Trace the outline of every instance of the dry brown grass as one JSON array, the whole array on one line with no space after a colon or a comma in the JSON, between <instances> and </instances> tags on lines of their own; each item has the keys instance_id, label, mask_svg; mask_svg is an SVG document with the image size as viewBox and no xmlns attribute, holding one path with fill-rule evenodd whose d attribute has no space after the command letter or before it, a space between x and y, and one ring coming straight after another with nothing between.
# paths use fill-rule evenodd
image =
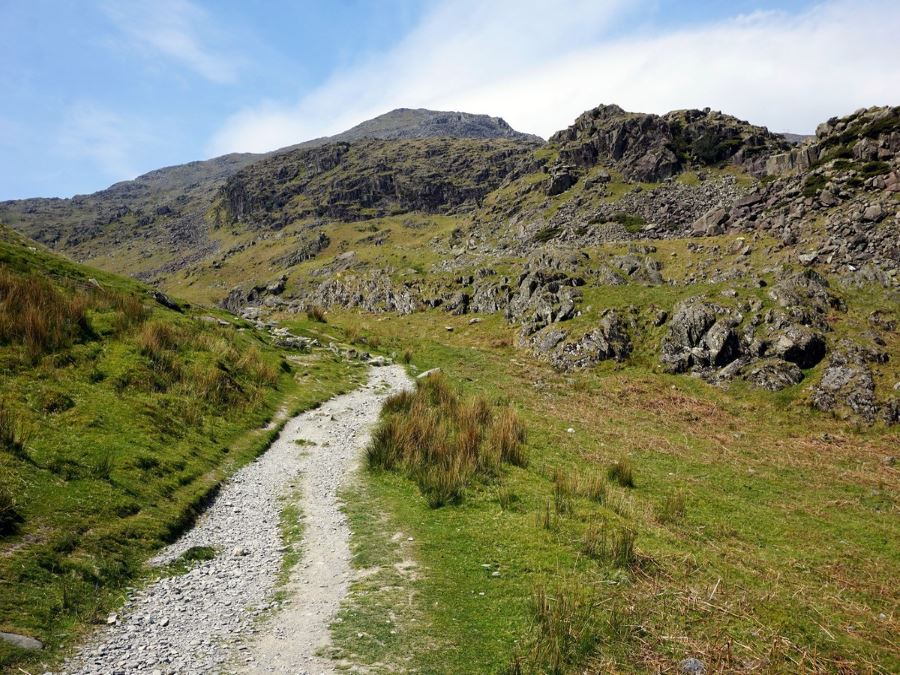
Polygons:
<instances>
[{"instance_id":1,"label":"dry brown grass","mask_svg":"<svg viewBox=\"0 0 900 675\"><path fill-rule=\"evenodd\" d=\"M236 366L239 370L246 374L253 383L259 386L269 386L274 384L278 378L278 372L276 368L268 363L263 357L258 348L252 346L244 352L237 361Z\"/></svg>"},{"instance_id":2,"label":"dry brown grass","mask_svg":"<svg viewBox=\"0 0 900 675\"><path fill-rule=\"evenodd\" d=\"M56 289L50 282L39 276L18 274L7 269L0 269L0 343L22 344L30 358L34 359L44 354L51 353L91 334L91 330L86 313L89 305L87 296L82 293L65 294Z\"/></svg>"},{"instance_id":3,"label":"dry brown grass","mask_svg":"<svg viewBox=\"0 0 900 675\"><path fill-rule=\"evenodd\" d=\"M514 458L519 462L528 461L523 447L525 432L514 413L506 408L495 410L482 396L460 400L459 395L440 372L418 381L415 392L401 392L386 399L382 412L382 417L367 451L368 467L377 470L401 470L415 479L430 505L435 507L459 501L473 477L491 478L500 475L502 463Z\"/></svg>"},{"instance_id":4,"label":"dry brown grass","mask_svg":"<svg viewBox=\"0 0 900 675\"><path fill-rule=\"evenodd\" d=\"M526 429L519 419L515 410L507 406L498 412L491 427L488 442L500 456L501 460L517 466L524 467L528 466L528 457L524 450L526 438Z\"/></svg>"},{"instance_id":5,"label":"dry brown grass","mask_svg":"<svg viewBox=\"0 0 900 675\"><path fill-rule=\"evenodd\" d=\"M308 319L321 323L325 323L327 322L325 309L320 305L309 305L306 309L306 314Z\"/></svg>"},{"instance_id":6,"label":"dry brown grass","mask_svg":"<svg viewBox=\"0 0 900 675\"><path fill-rule=\"evenodd\" d=\"M26 437L26 432L21 421L12 408L4 401L0 400L0 450L4 451L17 457L24 457L25 453Z\"/></svg>"}]
</instances>

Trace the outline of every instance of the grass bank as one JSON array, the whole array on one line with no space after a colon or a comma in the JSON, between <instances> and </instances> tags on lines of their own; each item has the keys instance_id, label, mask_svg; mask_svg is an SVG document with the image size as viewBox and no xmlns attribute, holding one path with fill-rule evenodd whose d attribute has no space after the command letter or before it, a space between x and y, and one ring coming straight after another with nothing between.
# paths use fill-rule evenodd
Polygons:
<instances>
[{"instance_id":1,"label":"grass bank","mask_svg":"<svg viewBox=\"0 0 900 675\"><path fill-rule=\"evenodd\" d=\"M466 319L426 313L403 317L353 317L329 313L329 330L339 331L344 321L398 355L406 350L417 371L438 366L464 393L514 405L528 429L528 467L507 465L493 481L470 481L457 504L432 509L416 482L402 472L371 471L348 497L357 565L367 570L335 628L337 653L373 664L395 664L419 672L490 672L673 671L686 657L702 660L708 670L897 672L896 575L900 567L897 471L888 459L900 441L895 430L854 427L809 410L792 389L775 395L739 387L724 391L691 378L660 374L644 364L605 364L591 371L562 375L510 347L509 330L498 316L470 326ZM373 633L374 620L401 599L406 609ZM413 573L399 574L402 560Z\"/></svg>"}]
</instances>

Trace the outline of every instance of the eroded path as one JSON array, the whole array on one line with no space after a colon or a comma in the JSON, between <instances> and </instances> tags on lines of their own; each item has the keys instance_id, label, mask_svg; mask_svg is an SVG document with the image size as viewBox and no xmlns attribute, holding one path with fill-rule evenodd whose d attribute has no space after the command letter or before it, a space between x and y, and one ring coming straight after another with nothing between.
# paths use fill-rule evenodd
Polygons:
<instances>
[{"instance_id":1,"label":"eroded path","mask_svg":"<svg viewBox=\"0 0 900 675\"><path fill-rule=\"evenodd\" d=\"M399 365L371 369L369 384L290 420L275 444L259 459L234 474L196 526L154 560L161 565L174 560L193 547L214 547L218 554L181 575L164 578L137 592L127 603L120 618L101 632L66 666L65 673L201 673L240 670L268 673L332 673L332 662L316 657L316 652L329 643L329 626L351 582L350 531L336 495L348 474L356 468L385 396L409 385L409 379ZM304 520L302 559L291 575L286 605L274 609L270 604L285 550L280 531L281 497L298 489ZM261 623L259 616L271 612Z\"/></svg>"}]
</instances>

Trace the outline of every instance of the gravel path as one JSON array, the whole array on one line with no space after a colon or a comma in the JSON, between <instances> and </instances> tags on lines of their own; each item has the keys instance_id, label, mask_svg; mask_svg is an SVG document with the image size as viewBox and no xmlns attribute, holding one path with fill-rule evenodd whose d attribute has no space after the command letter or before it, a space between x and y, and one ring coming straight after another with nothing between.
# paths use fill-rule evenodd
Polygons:
<instances>
[{"instance_id":1,"label":"gravel path","mask_svg":"<svg viewBox=\"0 0 900 675\"><path fill-rule=\"evenodd\" d=\"M133 594L118 618L94 637L65 667L65 673L209 673L245 668L250 672L307 673L333 672L329 661L315 657L317 649L329 643L329 624L348 588L351 575L348 525L338 506L337 491L347 474L355 468L384 397L410 384L401 366L372 368L369 384L290 420L272 447L256 461L240 470L225 484L216 500L194 528L166 549L153 562L165 565L195 546L213 546L218 552L215 558L201 563L185 574L162 579ZM280 536L280 497L299 487L304 521L302 560L293 573L288 588L291 599L281 609L270 600L285 549ZM273 609L279 609L260 623L259 616ZM302 446L295 442L298 438L313 442Z\"/></svg>"}]
</instances>

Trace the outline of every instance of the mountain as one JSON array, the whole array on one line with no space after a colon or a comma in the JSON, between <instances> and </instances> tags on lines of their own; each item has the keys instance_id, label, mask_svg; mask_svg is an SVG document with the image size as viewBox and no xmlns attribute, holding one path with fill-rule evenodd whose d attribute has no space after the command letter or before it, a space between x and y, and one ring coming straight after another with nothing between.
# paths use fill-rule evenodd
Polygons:
<instances>
[{"instance_id":1,"label":"mountain","mask_svg":"<svg viewBox=\"0 0 900 675\"><path fill-rule=\"evenodd\" d=\"M364 122L335 136L316 139L264 154L240 153L159 169L92 194L76 196L70 199L40 198L0 202L0 221L15 227L30 237L55 249L66 251L76 259L114 270L126 270L148 281L191 264L215 251L216 245L207 238L210 210L226 180L253 163L304 148L308 150L333 143L372 139L406 140L435 138L480 139L504 139L529 145L544 142L540 137L515 131L501 118L465 113L398 109ZM110 255L128 263L107 264ZM136 241L142 242L138 249L133 245Z\"/></svg>"},{"instance_id":2,"label":"mountain","mask_svg":"<svg viewBox=\"0 0 900 675\"><path fill-rule=\"evenodd\" d=\"M773 391L804 383L808 404L872 421L897 421L900 409L894 389L900 347L891 335L900 261L898 206L899 108L872 108L821 124L815 137L795 145L761 127L712 109L675 111L662 115L629 112L610 104L588 110L546 142L513 131L501 120L477 115L396 110L330 139L320 139L261 157L236 156L157 172L84 198L0 204L0 218L86 262L155 281L168 291L201 303L219 303L254 320L274 312L296 313L310 306L408 314L438 307L452 315L501 313L517 330L517 345L562 370L589 368L606 359L625 360L633 350L654 354L658 367L677 373L689 372L723 386L742 380ZM630 309L609 307L602 298L615 287L633 289ZM178 182L203 175L162 203L154 201ZM861 325L854 301L871 312ZM660 288L649 302L641 286Z\"/></svg>"},{"instance_id":3,"label":"mountain","mask_svg":"<svg viewBox=\"0 0 900 675\"><path fill-rule=\"evenodd\" d=\"M485 115L460 112L447 112L418 109L399 108L361 123L344 132L332 136L305 142L299 146L319 145L339 141L350 142L362 139L403 140L440 137L481 139L502 138L528 142L543 143L545 140L536 135L519 132L510 127L502 118Z\"/></svg>"}]
</instances>

